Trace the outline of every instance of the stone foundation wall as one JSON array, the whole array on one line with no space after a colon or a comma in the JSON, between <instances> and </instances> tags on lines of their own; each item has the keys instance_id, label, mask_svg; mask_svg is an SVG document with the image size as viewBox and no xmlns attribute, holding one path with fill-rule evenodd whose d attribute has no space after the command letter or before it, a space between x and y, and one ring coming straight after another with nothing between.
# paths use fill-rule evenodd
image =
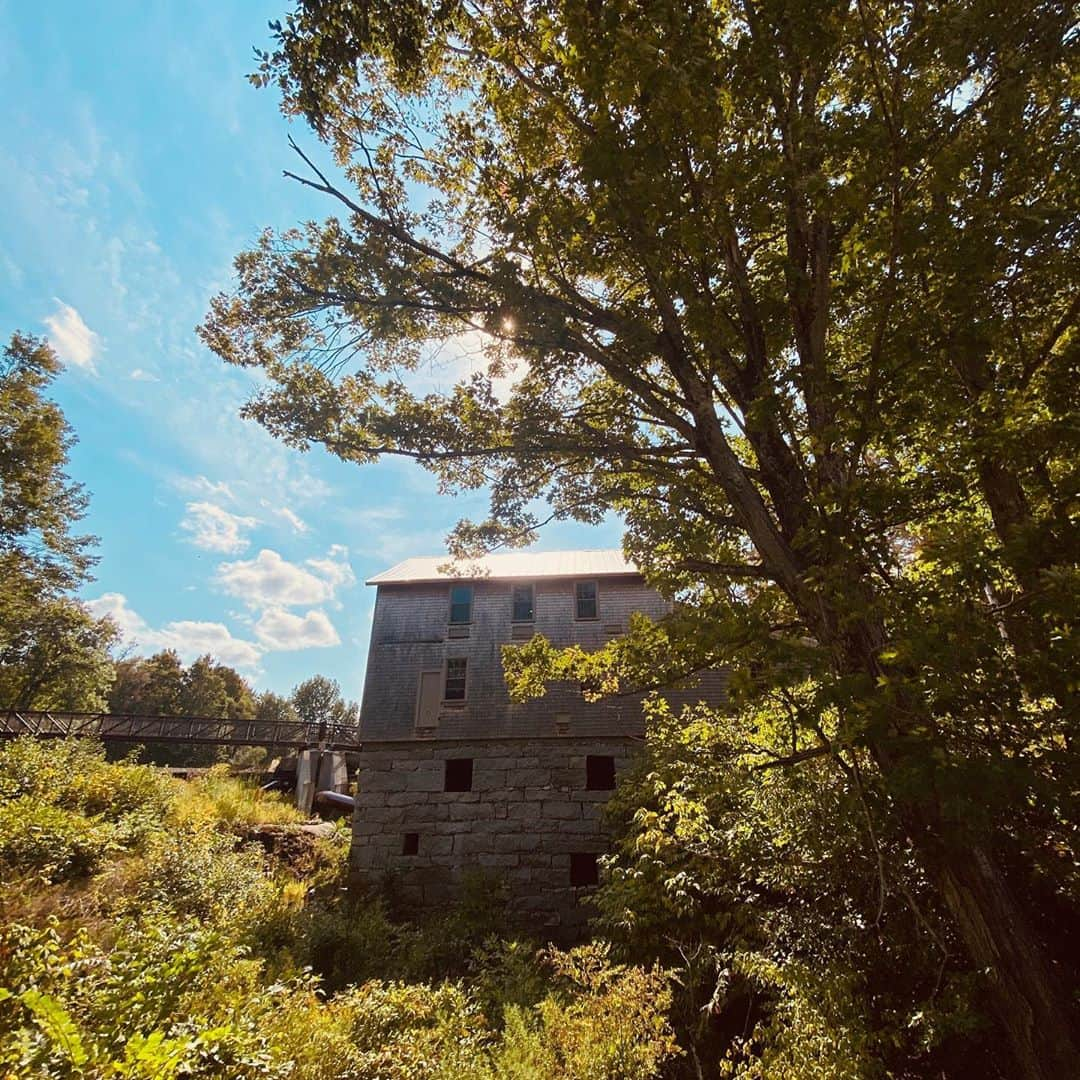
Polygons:
<instances>
[{"instance_id":1,"label":"stone foundation wall","mask_svg":"<svg viewBox=\"0 0 1080 1080\"><path fill-rule=\"evenodd\" d=\"M571 856L601 855L610 848L600 814L612 791L586 788L586 755L613 756L617 776L628 768L641 742L623 736L514 740L442 740L365 743L360 759L351 861L354 881L378 886L391 877L396 894L408 905L419 909L440 907L460 894L463 877L472 869L494 874L505 881L510 900L510 918L535 932L558 938L572 936L592 914L579 900L592 889L571 884ZM446 759L471 758L473 765L471 791L445 791Z\"/></svg>"}]
</instances>

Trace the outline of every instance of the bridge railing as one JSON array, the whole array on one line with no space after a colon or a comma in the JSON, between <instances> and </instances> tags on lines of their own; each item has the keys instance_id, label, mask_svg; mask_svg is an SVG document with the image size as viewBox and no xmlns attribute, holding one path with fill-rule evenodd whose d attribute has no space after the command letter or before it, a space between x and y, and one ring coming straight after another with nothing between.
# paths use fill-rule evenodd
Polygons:
<instances>
[{"instance_id":1,"label":"bridge railing","mask_svg":"<svg viewBox=\"0 0 1080 1080\"><path fill-rule=\"evenodd\" d=\"M344 749L359 746L359 729L357 724L309 724L302 721L272 721L215 717L173 716L22 710L0 710L0 739L27 735L37 738L94 737L109 741L156 742L301 748L323 744L329 747Z\"/></svg>"}]
</instances>

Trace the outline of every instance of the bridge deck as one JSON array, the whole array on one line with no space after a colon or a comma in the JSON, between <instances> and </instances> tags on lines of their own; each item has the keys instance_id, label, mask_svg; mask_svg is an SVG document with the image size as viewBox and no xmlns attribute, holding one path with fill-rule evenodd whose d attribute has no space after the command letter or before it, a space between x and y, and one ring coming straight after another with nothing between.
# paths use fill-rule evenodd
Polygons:
<instances>
[{"instance_id":1,"label":"bridge deck","mask_svg":"<svg viewBox=\"0 0 1080 1080\"><path fill-rule=\"evenodd\" d=\"M106 741L151 742L303 748L321 745L336 749L356 749L360 746L358 725L310 724L299 721L267 721L189 716L164 716L21 710L0 710L0 739L27 736L37 738L92 737Z\"/></svg>"}]
</instances>

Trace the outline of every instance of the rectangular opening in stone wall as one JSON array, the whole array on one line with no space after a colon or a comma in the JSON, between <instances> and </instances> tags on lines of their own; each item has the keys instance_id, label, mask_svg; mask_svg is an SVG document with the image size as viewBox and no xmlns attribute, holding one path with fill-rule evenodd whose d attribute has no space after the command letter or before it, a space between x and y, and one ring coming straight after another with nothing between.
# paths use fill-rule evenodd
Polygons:
<instances>
[{"instance_id":1,"label":"rectangular opening in stone wall","mask_svg":"<svg viewBox=\"0 0 1080 1080\"><path fill-rule=\"evenodd\" d=\"M402 854L406 856L417 855L419 851L419 833L403 833Z\"/></svg>"},{"instance_id":2,"label":"rectangular opening in stone wall","mask_svg":"<svg viewBox=\"0 0 1080 1080\"><path fill-rule=\"evenodd\" d=\"M444 790L448 792L467 792L472 790L473 770L473 758L450 758L445 760Z\"/></svg>"},{"instance_id":3,"label":"rectangular opening in stone wall","mask_svg":"<svg viewBox=\"0 0 1080 1080\"><path fill-rule=\"evenodd\" d=\"M587 755L586 760L586 790L614 790L616 783L615 760L613 756L607 755Z\"/></svg>"},{"instance_id":4,"label":"rectangular opening in stone wall","mask_svg":"<svg viewBox=\"0 0 1080 1080\"><path fill-rule=\"evenodd\" d=\"M598 857L595 853L571 853L570 858L570 886L592 886L597 885L599 880Z\"/></svg>"}]
</instances>

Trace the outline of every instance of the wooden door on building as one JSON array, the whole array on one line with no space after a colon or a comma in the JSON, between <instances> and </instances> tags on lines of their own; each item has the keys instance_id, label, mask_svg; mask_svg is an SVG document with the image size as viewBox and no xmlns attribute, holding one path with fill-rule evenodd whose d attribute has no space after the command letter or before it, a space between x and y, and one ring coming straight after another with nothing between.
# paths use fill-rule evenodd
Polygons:
<instances>
[{"instance_id":1,"label":"wooden door on building","mask_svg":"<svg viewBox=\"0 0 1080 1080\"><path fill-rule=\"evenodd\" d=\"M437 726L442 694L442 670L421 671L418 690L416 708L416 728L421 729L431 729Z\"/></svg>"}]
</instances>

